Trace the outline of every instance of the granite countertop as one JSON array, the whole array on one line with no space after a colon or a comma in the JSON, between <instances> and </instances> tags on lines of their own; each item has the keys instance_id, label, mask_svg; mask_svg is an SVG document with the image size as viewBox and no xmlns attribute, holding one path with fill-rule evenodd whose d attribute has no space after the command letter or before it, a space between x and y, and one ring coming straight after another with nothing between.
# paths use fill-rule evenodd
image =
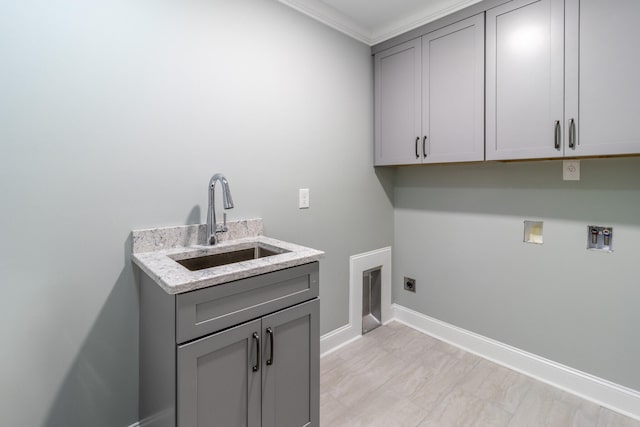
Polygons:
<instances>
[{"instance_id":1,"label":"granite countertop","mask_svg":"<svg viewBox=\"0 0 640 427\"><path fill-rule=\"evenodd\" d=\"M316 261L323 256L325 252L263 236L261 219L228 222L229 232L218 234L219 242L213 246L205 245L206 235L206 225L202 224L162 228L138 230L133 231L133 261L150 277L169 294L176 294L220 284ZM194 271L190 271L175 260L178 260L224 252L233 246L233 250L256 247L256 243L264 247L289 251L271 256Z\"/></svg>"}]
</instances>

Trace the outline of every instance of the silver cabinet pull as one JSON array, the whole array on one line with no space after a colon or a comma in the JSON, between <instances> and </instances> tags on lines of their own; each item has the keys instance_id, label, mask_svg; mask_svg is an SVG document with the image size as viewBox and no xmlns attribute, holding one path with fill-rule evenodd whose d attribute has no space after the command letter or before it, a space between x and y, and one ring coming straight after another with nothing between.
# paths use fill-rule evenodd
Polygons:
<instances>
[{"instance_id":1,"label":"silver cabinet pull","mask_svg":"<svg viewBox=\"0 0 640 427\"><path fill-rule=\"evenodd\" d=\"M426 146L427 136L425 135L423 139L422 145L422 149L424 158L428 157L427 156L426 150Z\"/></svg>"},{"instance_id":2,"label":"silver cabinet pull","mask_svg":"<svg viewBox=\"0 0 640 427\"><path fill-rule=\"evenodd\" d=\"M576 128L574 119L573 118L569 120L569 133L568 138L569 136L569 143L568 141L569 148L574 149L576 148Z\"/></svg>"},{"instance_id":3,"label":"silver cabinet pull","mask_svg":"<svg viewBox=\"0 0 640 427\"><path fill-rule=\"evenodd\" d=\"M420 156L418 150L418 144L420 139L419 135L416 139L415 144L415 152L416 158L419 158Z\"/></svg>"},{"instance_id":4,"label":"silver cabinet pull","mask_svg":"<svg viewBox=\"0 0 640 427\"><path fill-rule=\"evenodd\" d=\"M260 348L260 337L258 333L254 331L253 336L253 338L256 344L256 363L252 368L253 372L254 372L258 371L261 363L260 358L261 349Z\"/></svg>"},{"instance_id":5,"label":"silver cabinet pull","mask_svg":"<svg viewBox=\"0 0 640 427\"><path fill-rule=\"evenodd\" d=\"M560 143L561 139L561 128L560 121L556 119L555 123L555 127L554 132L555 132L554 136L555 148L556 150L560 151L561 147Z\"/></svg>"},{"instance_id":6,"label":"silver cabinet pull","mask_svg":"<svg viewBox=\"0 0 640 427\"><path fill-rule=\"evenodd\" d=\"M275 353L274 346L275 348L274 334L273 329L269 326L266 330L267 335L270 339L270 354L269 358L266 362L266 365L272 365L274 360L274 351Z\"/></svg>"}]
</instances>

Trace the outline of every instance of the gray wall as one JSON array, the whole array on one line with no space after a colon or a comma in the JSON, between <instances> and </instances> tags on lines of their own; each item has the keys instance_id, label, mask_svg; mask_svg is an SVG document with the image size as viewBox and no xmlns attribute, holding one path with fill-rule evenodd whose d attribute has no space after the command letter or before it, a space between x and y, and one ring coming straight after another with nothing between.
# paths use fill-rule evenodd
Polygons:
<instances>
[{"instance_id":1,"label":"gray wall","mask_svg":"<svg viewBox=\"0 0 640 427\"><path fill-rule=\"evenodd\" d=\"M372 167L372 75L370 49L272 0L95 1L67 0L54 2L28 1L0 2L0 228L0 277L3 293L0 303L0 379L0 426L125 426L137 421L138 321L136 280L129 257L130 229L205 222L207 182L215 171L227 174L237 208L229 212L229 220L263 216L267 235L325 250L328 256L321 262L321 331L327 332L348 323L348 256L392 244L393 209L385 188L389 188L388 170L378 177ZM297 210L297 188L311 188L311 210Z\"/></svg>"},{"instance_id":2,"label":"gray wall","mask_svg":"<svg viewBox=\"0 0 640 427\"><path fill-rule=\"evenodd\" d=\"M519 163L499 163L400 168L396 177L393 298L395 302L438 319L640 391L640 341L638 337L640 289L640 158L582 160L582 181L562 181L562 163L558 161ZM586 250L588 224L614 226L614 253L598 253ZM544 220L544 245L523 244L523 220ZM417 278L417 294L411 294L401 289L403 275Z\"/></svg>"}]
</instances>

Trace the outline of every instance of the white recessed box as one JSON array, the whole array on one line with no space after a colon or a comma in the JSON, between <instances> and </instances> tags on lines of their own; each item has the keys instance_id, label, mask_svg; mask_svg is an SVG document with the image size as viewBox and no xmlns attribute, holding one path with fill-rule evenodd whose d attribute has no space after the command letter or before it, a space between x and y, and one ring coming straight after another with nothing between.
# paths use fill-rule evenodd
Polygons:
<instances>
[{"instance_id":1,"label":"white recessed box","mask_svg":"<svg viewBox=\"0 0 640 427\"><path fill-rule=\"evenodd\" d=\"M523 241L526 243L543 244L543 221L532 221L524 220L524 237Z\"/></svg>"}]
</instances>

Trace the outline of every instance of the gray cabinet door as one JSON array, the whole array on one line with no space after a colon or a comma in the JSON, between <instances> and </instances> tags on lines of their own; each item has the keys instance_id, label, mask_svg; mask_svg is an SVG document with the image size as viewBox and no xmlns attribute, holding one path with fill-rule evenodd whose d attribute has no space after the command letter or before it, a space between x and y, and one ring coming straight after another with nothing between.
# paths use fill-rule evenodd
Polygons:
<instances>
[{"instance_id":1,"label":"gray cabinet door","mask_svg":"<svg viewBox=\"0 0 640 427\"><path fill-rule=\"evenodd\" d=\"M316 299L264 317L262 321L263 344L262 399L262 427L300 427L304 426L319 427L319 300Z\"/></svg>"},{"instance_id":2,"label":"gray cabinet door","mask_svg":"<svg viewBox=\"0 0 640 427\"><path fill-rule=\"evenodd\" d=\"M564 117L564 0L516 0L486 11L486 59L487 63L486 126L486 160L560 157L564 155L563 127Z\"/></svg>"},{"instance_id":3,"label":"gray cabinet door","mask_svg":"<svg viewBox=\"0 0 640 427\"><path fill-rule=\"evenodd\" d=\"M640 14L640 2L636 0L616 0L612 1L590 0L567 0L567 71L566 90L567 128L570 119L574 119L575 149L567 149L567 155L584 156L640 153L640 128L637 124L640 113L640 86L637 79L640 74L640 52L638 45L640 38L640 28L637 21Z\"/></svg>"},{"instance_id":4,"label":"gray cabinet door","mask_svg":"<svg viewBox=\"0 0 640 427\"><path fill-rule=\"evenodd\" d=\"M422 38L423 80L422 125L424 142L423 163L432 163L478 161L484 161L484 14L480 14L426 35Z\"/></svg>"},{"instance_id":5,"label":"gray cabinet door","mask_svg":"<svg viewBox=\"0 0 640 427\"><path fill-rule=\"evenodd\" d=\"M260 395L261 370L258 358L260 349L259 341L253 337L254 332L259 336L262 327L259 319L178 347L177 353L177 381L178 385L177 398L178 417L177 427L260 427L261 408Z\"/></svg>"},{"instance_id":6,"label":"gray cabinet door","mask_svg":"<svg viewBox=\"0 0 640 427\"><path fill-rule=\"evenodd\" d=\"M386 165L420 163L422 155L418 143L421 137L421 42L419 38L405 43L378 54L374 57L374 70L375 82L374 97L375 122L374 165Z\"/></svg>"}]
</instances>

